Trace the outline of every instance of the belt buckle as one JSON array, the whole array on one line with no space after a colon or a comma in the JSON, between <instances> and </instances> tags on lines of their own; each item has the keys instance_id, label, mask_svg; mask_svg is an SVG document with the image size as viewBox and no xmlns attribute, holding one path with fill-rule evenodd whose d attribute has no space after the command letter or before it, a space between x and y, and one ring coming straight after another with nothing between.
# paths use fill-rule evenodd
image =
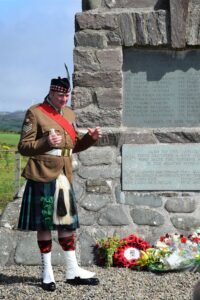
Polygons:
<instances>
[{"instance_id":1,"label":"belt buckle","mask_svg":"<svg viewBox=\"0 0 200 300\"><path fill-rule=\"evenodd\" d=\"M67 148L63 149L62 150L62 156L67 156L67 157L71 156L71 149L65 149Z\"/></svg>"}]
</instances>

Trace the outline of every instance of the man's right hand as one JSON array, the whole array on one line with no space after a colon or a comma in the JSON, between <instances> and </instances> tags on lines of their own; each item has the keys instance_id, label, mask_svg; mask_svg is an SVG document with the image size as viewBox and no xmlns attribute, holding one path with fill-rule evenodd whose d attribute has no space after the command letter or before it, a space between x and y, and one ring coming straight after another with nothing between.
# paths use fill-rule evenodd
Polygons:
<instances>
[{"instance_id":1,"label":"man's right hand","mask_svg":"<svg viewBox=\"0 0 200 300\"><path fill-rule=\"evenodd\" d=\"M56 147L60 145L58 144L60 144L62 140L62 136L57 134L58 133L52 133L54 134L50 134L48 137L48 142L51 147Z\"/></svg>"}]
</instances>

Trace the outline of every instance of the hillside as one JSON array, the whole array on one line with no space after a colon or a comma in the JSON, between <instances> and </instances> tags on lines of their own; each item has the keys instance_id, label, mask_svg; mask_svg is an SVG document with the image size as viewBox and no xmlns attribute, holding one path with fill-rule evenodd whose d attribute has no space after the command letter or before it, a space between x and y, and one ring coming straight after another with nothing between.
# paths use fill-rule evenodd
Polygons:
<instances>
[{"instance_id":1,"label":"hillside","mask_svg":"<svg viewBox=\"0 0 200 300\"><path fill-rule=\"evenodd\" d=\"M18 111L14 112L0 112L0 131L9 131L20 132L23 120L25 115L25 111Z\"/></svg>"}]
</instances>

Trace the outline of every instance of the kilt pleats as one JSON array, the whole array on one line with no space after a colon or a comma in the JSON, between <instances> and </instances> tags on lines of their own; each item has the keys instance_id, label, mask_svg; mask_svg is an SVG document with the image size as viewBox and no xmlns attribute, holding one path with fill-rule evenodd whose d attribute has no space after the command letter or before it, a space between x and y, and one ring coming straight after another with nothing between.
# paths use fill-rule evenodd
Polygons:
<instances>
[{"instance_id":1,"label":"kilt pleats","mask_svg":"<svg viewBox=\"0 0 200 300\"><path fill-rule=\"evenodd\" d=\"M72 184L67 185L69 190L64 190L65 195L69 194L69 200L64 200L69 202L70 207L71 208L65 211L68 215L68 220L71 220L66 223L65 221L54 223L55 215L55 209L59 211L56 205L60 202L54 196L61 193L56 192L56 188L58 185L57 179L47 183L42 182L38 182L31 180L27 180L22 200L21 208L19 217L18 230L29 230L33 231L44 230L74 230L79 228L79 224L75 196ZM63 175L59 175L65 177L64 179L67 180L65 176ZM73 207L73 214L71 213L72 209ZM63 220L60 217L59 220Z\"/></svg>"}]
</instances>

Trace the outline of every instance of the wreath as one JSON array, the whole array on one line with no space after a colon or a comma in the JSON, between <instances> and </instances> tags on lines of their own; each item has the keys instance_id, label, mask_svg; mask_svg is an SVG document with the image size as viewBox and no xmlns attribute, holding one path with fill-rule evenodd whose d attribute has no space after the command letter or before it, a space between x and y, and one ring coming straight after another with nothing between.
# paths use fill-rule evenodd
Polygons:
<instances>
[{"instance_id":1,"label":"wreath","mask_svg":"<svg viewBox=\"0 0 200 300\"><path fill-rule=\"evenodd\" d=\"M121 238L121 242L123 243L123 245L117 248L113 256L113 265L119 267L124 267L131 268L138 265L138 262L137 262L141 255L141 251L146 251L149 247L150 249L151 245L140 237L139 237L135 235L129 235L129 236L122 239Z\"/></svg>"}]
</instances>

